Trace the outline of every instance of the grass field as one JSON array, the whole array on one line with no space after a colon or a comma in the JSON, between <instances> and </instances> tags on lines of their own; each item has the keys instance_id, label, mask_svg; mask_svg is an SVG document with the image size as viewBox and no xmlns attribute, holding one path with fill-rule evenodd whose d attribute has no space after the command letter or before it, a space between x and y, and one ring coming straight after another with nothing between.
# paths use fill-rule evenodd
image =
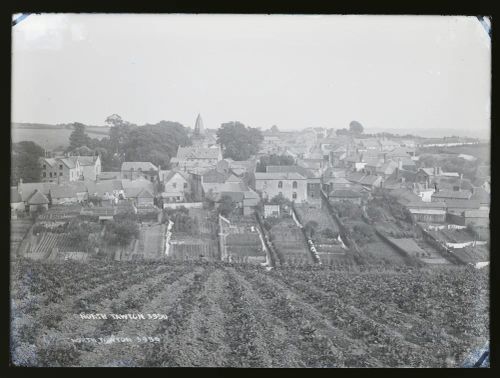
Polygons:
<instances>
[{"instance_id":1,"label":"grass field","mask_svg":"<svg viewBox=\"0 0 500 378\"><path fill-rule=\"evenodd\" d=\"M319 267L281 268L268 272L256 265L191 262L79 262L33 263L20 261L12 265L11 312L11 358L16 366L152 366L175 367L181 366L232 367L458 367L466 356L489 340L489 271L463 267L420 269L382 267L375 269L328 269ZM113 320L108 314L160 314L167 319ZM107 319L82 319L80 313L107 314Z\"/></svg>"},{"instance_id":2,"label":"grass field","mask_svg":"<svg viewBox=\"0 0 500 378\"><path fill-rule=\"evenodd\" d=\"M45 127L28 128L20 127L14 127L11 131L12 142L14 143L22 141L33 141L45 149L50 150L69 147L69 137L72 131L72 129L62 127L58 128L52 127L51 128ZM90 138L94 138L101 139L107 136L109 128L105 127L99 128L87 128L86 131Z\"/></svg>"}]
</instances>

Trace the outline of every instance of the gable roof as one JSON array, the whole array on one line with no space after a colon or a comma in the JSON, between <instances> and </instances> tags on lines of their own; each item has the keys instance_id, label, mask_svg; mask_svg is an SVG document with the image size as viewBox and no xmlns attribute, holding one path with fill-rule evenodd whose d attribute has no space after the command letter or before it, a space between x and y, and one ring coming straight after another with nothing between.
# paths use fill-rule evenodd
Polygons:
<instances>
[{"instance_id":1,"label":"gable roof","mask_svg":"<svg viewBox=\"0 0 500 378\"><path fill-rule=\"evenodd\" d=\"M307 178L296 172L256 172L255 175L255 179L258 180L304 180Z\"/></svg>"},{"instance_id":2,"label":"gable roof","mask_svg":"<svg viewBox=\"0 0 500 378\"><path fill-rule=\"evenodd\" d=\"M190 180L189 179L185 173L181 171L171 170L164 170L160 171L160 181L163 181L166 185L174 176L179 175L186 181Z\"/></svg>"},{"instance_id":3,"label":"gable roof","mask_svg":"<svg viewBox=\"0 0 500 378\"><path fill-rule=\"evenodd\" d=\"M440 191L433 193L432 196L434 198L442 198L461 199L469 199L471 194L470 192L462 191L444 190L440 190Z\"/></svg>"},{"instance_id":4,"label":"gable roof","mask_svg":"<svg viewBox=\"0 0 500 378\"><path fill-rule=\"evenodd\" d=\"M444 201L446 204L447 208L462 208L475 209L479 209L480 205L480 201L468 200L463 200L447 199Z\"/></svg>"},{"instance_id":5,"label":"gable roof","mask_svg":"<svg viewBox=\"0 0 500 378\"><path fill-rule=\"evenodd\" d=\"M50 195L52 199L67 198L77 198L77 193L75 187L67 185L59 185L50 189Z\"/></svg>"},{"instance_id":6,"label":"gable roof","mask_svg":"<svg viewBox=\"0 0 500 378\"><path fill-rule=\"evenodd\" d=\"M368 176L364 176L360 181L360 184L365 185L374 185L377 181L381 179L381 177L376 175L366 175Z\"/></svg>"},{"instance_id":7,"label":"gable roof","mask_svg":"<svg viewBox=\"0 0 500 378\"><path fill-rule=\"evenodd\" d=\"M121 171L130 171L132 170L137 171L141 170L142 171L157 171L158 169L155 165L150 162L123 162L121 167Z\"/></svg>"},{"instance_id":8,"label":"gable roof","mask_svg":"<svg viewBox=\"0 0 500 378\"><path fill-rule=\"evenodd\" d=\"M137 194L137 198L154 198L153 194L147 189L143 189Z\"/></svg>"},{"instance_id":9,"label":"gable roof","mask_svg":"<svg viewBox=\"0 0 500 378\"><path fill-rule=\"evenodd\" d=\"M23 202L26 202L33 194L36 190L48 196L50 188L58 184L50 183L20 183L18 187L18 190L21 196Z\"/></svg>"},{"instance_id":10,"label":"gable roof","mask_svg":"<svg viewBox=\"0 0 500 378\"><path fill-rule=\"evenodd\" d=\"M346 176L347 180L351 181L352 182L360 183L362 179L365 175L365 173L361 172L355 172Z\"/></svg>"},{"instance_id":11,"label":"gable roof","mask_svg":"<svg viewBox=\"0 0 500 378\"><path fill-rule=\"evenodd\" d=\"M91 166L95 165L95 164L99 158L99 156L77 156L78 161L80 165L85 166Z\"/></svg>"},{"instance_id":12,"label":"gable roof","mask_svg":"<svg viewBox=\"0 0 500 378\"><path fill-rule=\"evenodd\" d=\"M85 182L87 190L90 195L95 195L102 196L106 193L111 193L116 190L116 191L123 190L122 180L107 180L98 182L88 181Z\"/></svg>"},{"instance_id":13,"label":"gable roof","mask_svg":"<svg viewBox=\"0 0 500 378\"><path fill-rule=\"evenodd\" d=\"M35 191L31 197L29 198L28 203L30 205L36 205L47 204L50 202L49 201L46 196L42 193L38 191Z\"/></svg>"},{"instance_id":14,"label":"gable roof","mask_svg":"<svg viewBox=\"0 0 500 378\"><path fill-rule=\"evenodd\" d=\"M293 165L284 165L278 166L274 165L270 165L266 167L266 172L270 173L273 172L295 172L309 179L316 178L315 174L309 169L306 168L301 166Z\"/></svg>"},{"instance_id":15,"label":"gable roof","mask_svg":"<svg viewBox=\"0 0 500 378\"><path fill-rule=\"evenodd\" d=\"M445 202L425 202L421 200L417 201L414 201L410 202L405 205L408 209L413 208L430 208L441 209L445 209L447 206Z\"/></svg>"},{"instance_id":16,"label":"gable roof","mask_svg":"<svg viewBox=\"0 0 500 378\"><path fill-rule=\"evenodd\" d=\"M217 169L213 168L204 173L203 172L202 179L203 183L224 183L229 176L229 174L221 172Z\"/></svg>"},{"instance_id":17,"label":"gable roof","mask_svg":"<svg viewBox=\"0 0 500 378\"><path fill-rule=\"evenodd\" d=\"M363 196L359 193L355 191L348 189L340 189L332 191L329 195L329 197L340 198L359 198Z\"/></svg>"},{"instance_id":18,"label":"gable roof","mask_svg":"<svg viewBox=\"0 0 500 378\"><path fill-rule=\"evenodd\" d=\"M199 147L179 147L176 156L178 160L197 159L215 159L219 158L220 154L220 147L215 148Z\"/></svg>"}]
</instances>

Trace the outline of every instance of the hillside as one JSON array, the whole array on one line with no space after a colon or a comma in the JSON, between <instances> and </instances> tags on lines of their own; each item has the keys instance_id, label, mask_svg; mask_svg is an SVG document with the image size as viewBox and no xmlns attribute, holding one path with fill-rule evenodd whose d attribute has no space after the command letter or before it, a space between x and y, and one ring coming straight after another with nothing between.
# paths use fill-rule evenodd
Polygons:
<instances>
[{"instance_id":1,"label":"hillside","mask_svg":"<svg viewBox=\"0 0 500 378\"><path fill-rule=\"evenodd\" d=\"M452 267L430 270L406 268L337 268L333 270L316 267L287 268L269 272L258 266L194 262L122 262L113 264L94 262L91 267L85 263L71 262L31 264L21 260L12 268L12 357L15 364L36 366L210 366L255 367L433 367L458 366L472 350L481 346L489 337L488 271L462 267ZM111 314L166 314L168 320L112 320ZM108 314L108 319L82 319L79 313ZM99 337L106 338L108 343L96 343Z\"/></svg>"},{"instance_id":2,"label":"hillside","mask_svg":"<svg viewBox=\"0 0 500 378\"><path fill-rule=\"evenodd\" d=\"M12 123L11 134L12 142L14 143L22 141L32 141L38 144L42 147L49 150L58 149L65 149L69 144L69 137L72 131L71 125L54 125L42 124L20 123ZM107 136L110 128L106 126L86 126L86 131L90 138L94 138L101 139Z\"/></svg>"}]
</instances>

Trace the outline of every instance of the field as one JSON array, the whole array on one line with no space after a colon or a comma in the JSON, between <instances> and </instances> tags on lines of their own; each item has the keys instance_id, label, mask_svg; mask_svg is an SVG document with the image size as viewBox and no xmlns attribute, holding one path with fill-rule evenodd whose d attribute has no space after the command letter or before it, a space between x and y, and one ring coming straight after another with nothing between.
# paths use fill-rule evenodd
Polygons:
<instances>
[{"instance_id":1,"label":"field","mask_svg":"<svg viewBox=\"0 0 500 378\"><path fill-rule=\"evenodd\" d=\"M12 142L14 143L22 141L32 141L44 148L48 150L59 149L64 149L69 146L69 137L72 131L70 128L51 126L53 127L35 127L31 128L19 127L13 127L11 134ZM108 127L87 127L86 132L90 138L102 139L107 136L109 129Z\"/></svg>"},{"instance_id":2,"label":"field","mask_svg":"<svg viewBox=\"0 0 500 378\"><path fill-rule=\"evenodd\" d=\"M247 264L180 262L148 262L84 263L71 261L35 264L22 260L12 265L11 310L11 359L16 366L129 366L298 367L458 367L471 351L483 346L489 338L489 271L463 267L424 269L407 268L329 269L318 267L282 268L268 272L258 266ZM168 319L114 320L108 314L161 314ZM107 314L107 319L81 319L81 314Z\"/></svg>"},{"instance_id":3,"label":"field","mask_svg":"<svg viewBox=\"0 0 500 378\"><path fill-rule=\"evenodd\" d=\"M481 143L483 144L473 145L454 146L446 147L437 147L421 148L419 154L428 153L460 154L465 154L473 156L481 160L485 164L489 164L490 160L491 149L491 145L488 143Z\"/></svg>"}]
</instances>

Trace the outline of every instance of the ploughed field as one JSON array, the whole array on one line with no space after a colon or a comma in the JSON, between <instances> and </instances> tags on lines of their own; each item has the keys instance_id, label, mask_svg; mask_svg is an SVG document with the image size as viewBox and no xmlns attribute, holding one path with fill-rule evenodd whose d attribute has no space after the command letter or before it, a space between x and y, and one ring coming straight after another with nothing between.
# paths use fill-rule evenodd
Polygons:
<instances>
[{"instance_id":1,"label":"ploughed field","mask_svg":"<svg viewBox=\"0 0 500 378\"><path fill-rule=\"evenodd\" d=\"M219 366L246 367L433 367L458 366L473 349L481 347L489 337L489 305L488 271L456 266L429 269L401 267L358 268L354 267L330 269L323 267L280 268L269 272L253 264L238 264L203 262L148 261L103 263L96 261L91 264L71 261L50 263L19 260L12 265L12 359L15 365L42 366ZM165 314L168 319L110 319L109 314ZM109 319L80 319L82 314L107 314ZM89 342L100 337L108 343Z\"/></svg>"}]
</instances>

